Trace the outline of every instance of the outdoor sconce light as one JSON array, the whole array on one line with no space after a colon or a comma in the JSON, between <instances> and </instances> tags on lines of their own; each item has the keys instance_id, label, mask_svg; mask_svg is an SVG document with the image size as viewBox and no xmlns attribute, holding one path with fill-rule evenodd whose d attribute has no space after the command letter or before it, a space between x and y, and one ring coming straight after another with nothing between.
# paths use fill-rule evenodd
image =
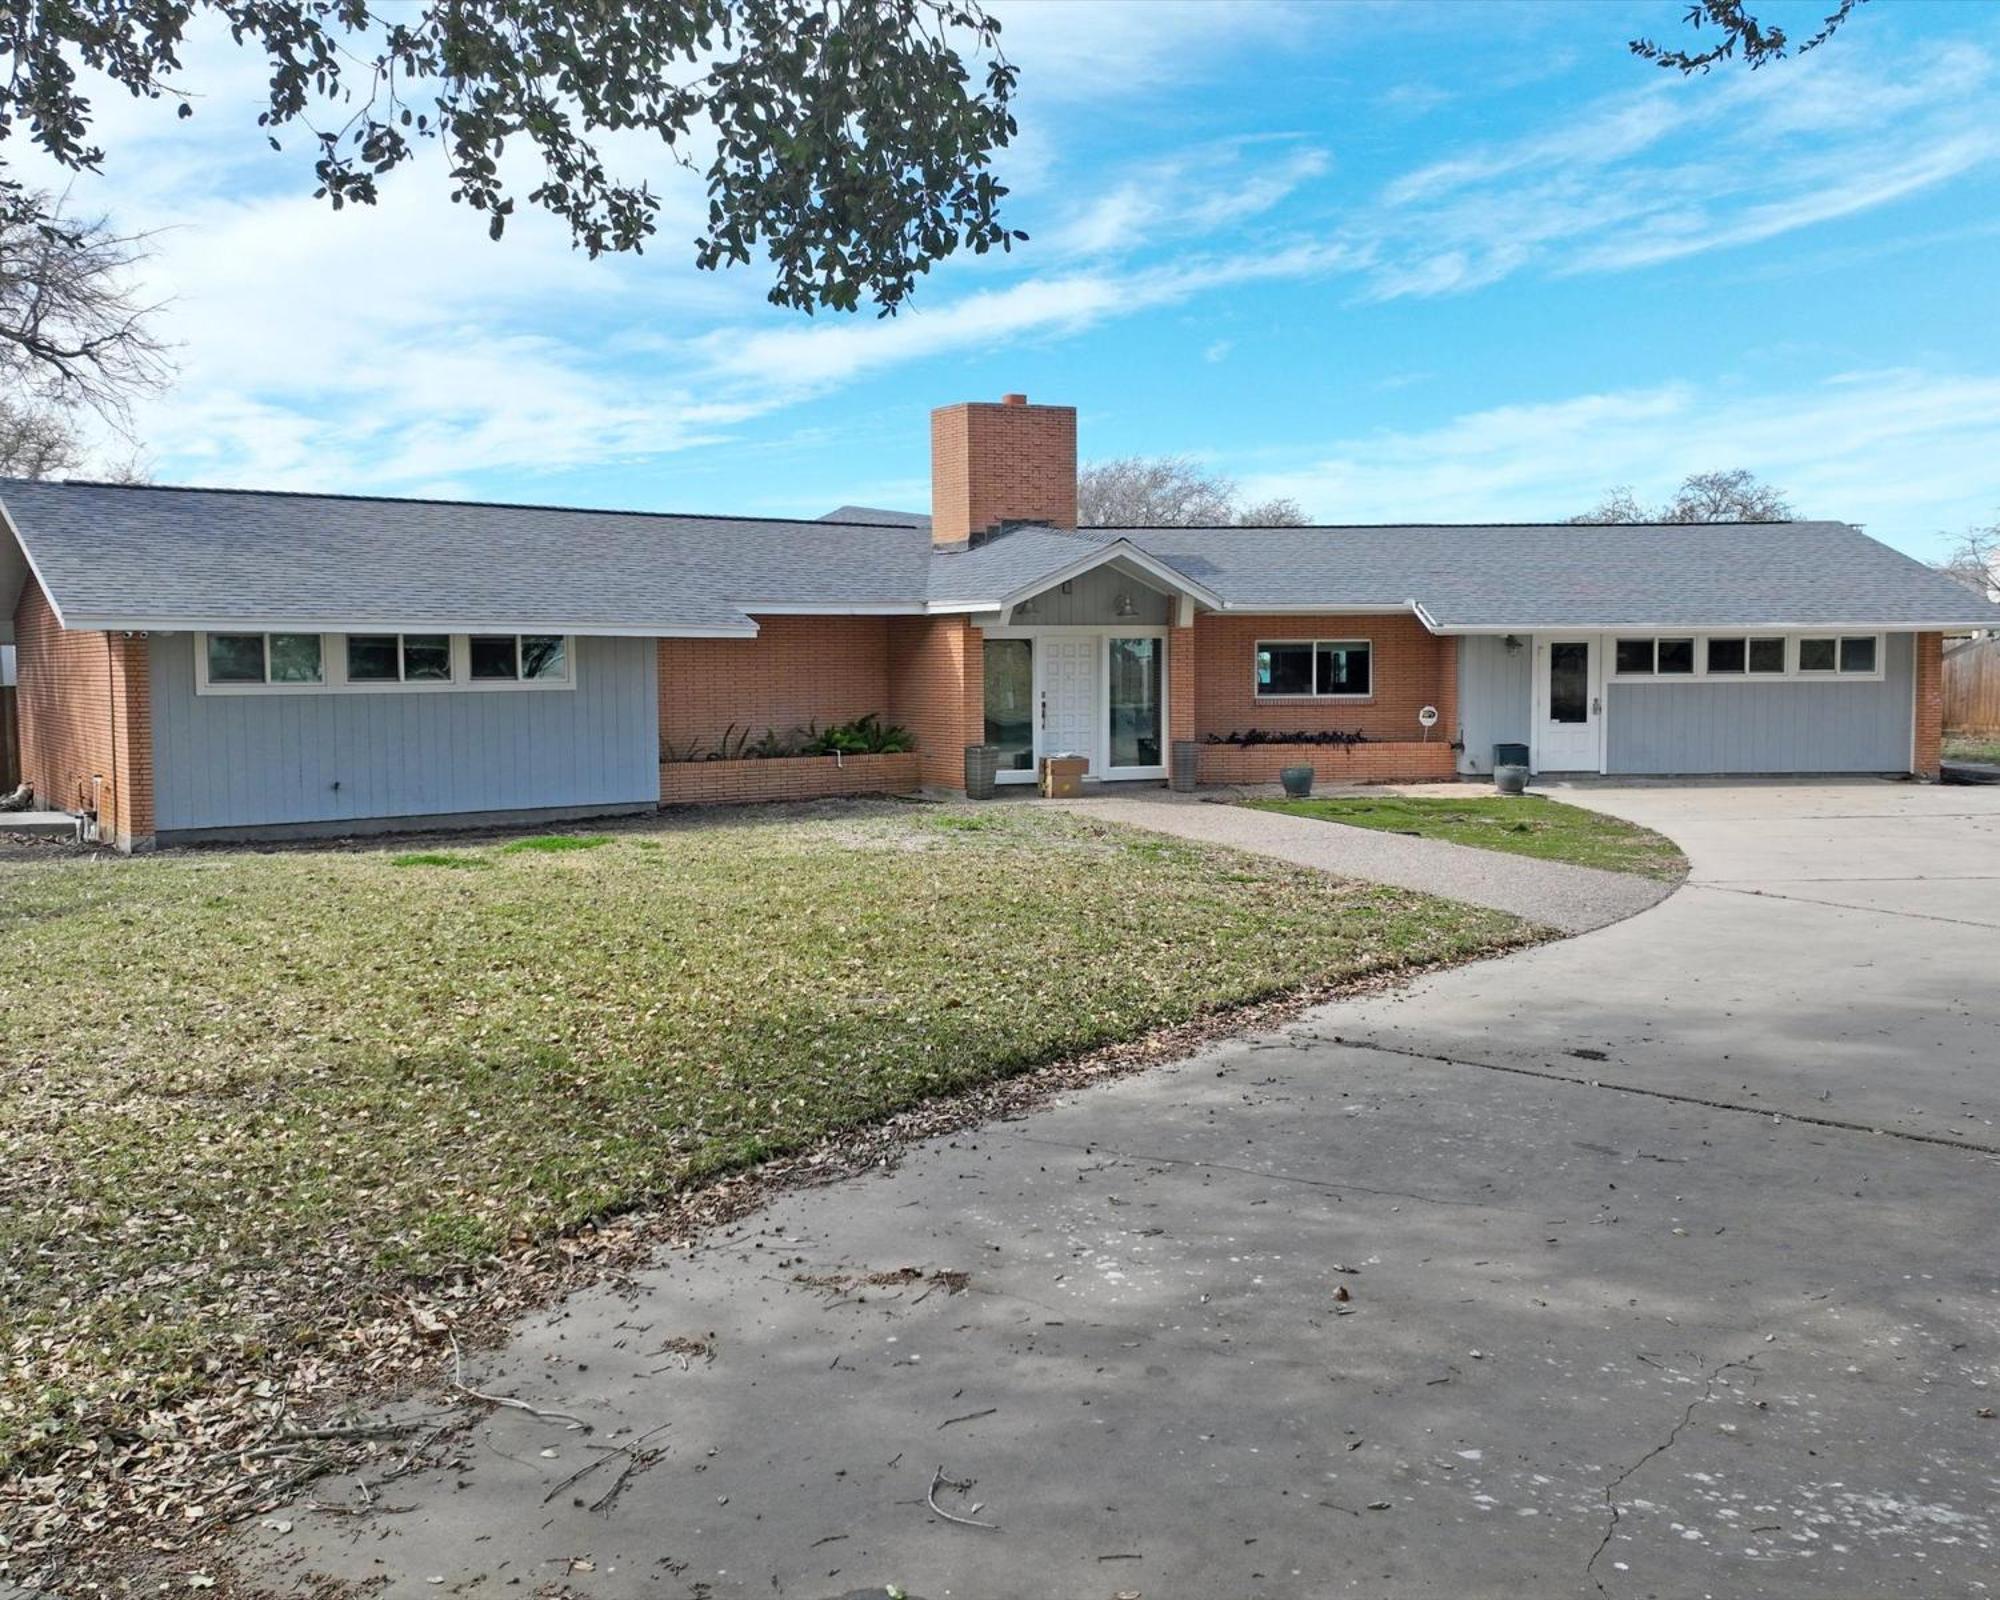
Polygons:
<instances>
[{"instance_id":1,"label":"outdoor sconce light","mask_svg":"<svg viewBox=\"0 0 2000 1600\"><path fill-rule=\"evenodd\" d=\"M1524 642L1518 635L1510 634L1503 639L1504 647L1508 653L1519 653L1524 647Z\"/></svg>"},{"instance_id":2,"label":"outdoor sconce light","mask_svg":"<svg viewBox=\"0 0 2000 1600\"><path fill-rule=\"evenodd\" d=\"M1136 606L1132 596L1128 591L1120 591L1116 597L1115 608L1116 615L1122 618L1136 615Z\"/></svg>"},{"instance_id":3,"label":"outdoor sconce light","mask_svg":"<svg viewBox=\"0 0 2000 1600\"><path fill-rule=\"evenodd\" d=\"M1037 601L1032 597L1018 602L1013 609L1016 616L1034 615L1038 609Z\"/></svg>"}]
</instances>

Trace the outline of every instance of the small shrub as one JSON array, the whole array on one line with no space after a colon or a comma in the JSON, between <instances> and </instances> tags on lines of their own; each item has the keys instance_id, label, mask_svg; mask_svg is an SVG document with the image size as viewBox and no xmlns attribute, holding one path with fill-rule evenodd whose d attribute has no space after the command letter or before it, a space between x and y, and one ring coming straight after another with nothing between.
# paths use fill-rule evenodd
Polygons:
<instances>
[{"instance_id":1,"label":"small shrub","mask_svg":"<svg viewBox=\"0 0 2000 1600\"><path fill-rule=\"evenodd\" d=\"M712 748L695 739L679 746L669 741L662 745L662 761L669 764L748 759L779 759L802 756L903 753L915 750L914 736L904 727L884 723L878 714L871 712L849 722L820 729L815 722L781 731L771 727L752 739L750 726L731 724Z\"/></svg>"},{"instance_id":2,"label":"small shrub","mask_svg":"<svg viewBox=\"0 0 2000 1600\"><path fill-rule=\"evenodd\" d=\"M1203 742L1245 747L1271 745L1352 746L1368 742L1366 734L1359 730L1350 733L1336 730L1304 731L1275 731L1254 729L1232 731L1226 735L1208 734Z\"/></svg>"}]
</instances>

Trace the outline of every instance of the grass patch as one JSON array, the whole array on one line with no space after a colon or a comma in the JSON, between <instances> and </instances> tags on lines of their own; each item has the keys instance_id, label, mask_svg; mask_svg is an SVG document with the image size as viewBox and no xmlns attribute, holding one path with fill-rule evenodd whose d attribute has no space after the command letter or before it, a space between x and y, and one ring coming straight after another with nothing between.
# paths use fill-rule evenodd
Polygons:
<instances>
[{"instance_id":1,"label":"grass patch","mask_svg":"<svg viewBox=\"0 0 2000 1600\"><path fill-rule=\"evenodd\" d=\"M1614 817L1530 795L1455 798L1386 796L1380 798L1262 799L1245 802L1253 807L1354 826L1406 833L1476 847L1671 880L1686 874L1686 859L1672 841L1652 831Z\"/></svg>"},{"instance_id":2,"label":"grass patch","mask_svg":"<svg viewBox=\"0 0 2000 1600\"><path fill-rule=\"evenodd\" d=\"M500 854L534 853L557 853L597 849L613 842L610 835L583 836L558 834L528 837L511 841L499 847Z\"/></svg>"},{"instance_id":3,"label":"grass patch","mask_svg":"<svg viewBox=\"0 0 2000 1600\"><path fill-rule=\"evenodd\" d=\"M449 869L468 870L489 868L493 863L488 859L470 854L432 851L403 853L391 857L391 865L398 867L436 867Z\"/></svg>"},{"instance_id":4,"label":"grass patch","mask_svg":"<svg viewBox=\"0 0 2000 1600\"><path fill-rule=\"evenodd\" d=\"M466 857L342 851L165 855L116 863L0 862L0 1278L0 1481L31 1487L0 1498L0 1521L84 1477L114 1497L136 1495L169 1439L189 1463L213 1462L217 1422L294 1382L307 1359L339 1368L345 1332L385 1315L406 1326L405 1290L515 1241L541 1239L933 1096L1265 997L1525 941L1524 926L1504 915L1029 808L939 827L958 812L881 806L821 817L525 840L482 855L479 874L402 870ZM579 851L559 874L530 858L546 850Z\"/></svg>"},{"instance_id":5,"label":"grass patch","mask_svg":"<svg viewBox=\"0 0 2000 1600\"><path fill-rule=\"evenodd\" d=\"M1943 751L1945 759L1994 764L2000 764L2000 735L1988 736L1957 735L1944 738Z\"/></svg>"}]
</instances>

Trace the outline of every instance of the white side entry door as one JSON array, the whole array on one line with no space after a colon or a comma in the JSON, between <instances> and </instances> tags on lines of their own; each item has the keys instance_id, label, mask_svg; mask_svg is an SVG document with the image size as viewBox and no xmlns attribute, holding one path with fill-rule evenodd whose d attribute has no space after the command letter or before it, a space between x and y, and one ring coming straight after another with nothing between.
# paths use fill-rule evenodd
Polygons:
<instances>
[{"instance_id":1,"label":"white side entry door","mask_svg":"<svg viewBox=\"0 0 2000 1600\"><path fill-rule=\"evenodd\" d=\"M1536 772L1600 772L1603 766L1603 641L1592 637L1538 636L1536 642L1532 766Z\"/></svg>"}]
</instances>

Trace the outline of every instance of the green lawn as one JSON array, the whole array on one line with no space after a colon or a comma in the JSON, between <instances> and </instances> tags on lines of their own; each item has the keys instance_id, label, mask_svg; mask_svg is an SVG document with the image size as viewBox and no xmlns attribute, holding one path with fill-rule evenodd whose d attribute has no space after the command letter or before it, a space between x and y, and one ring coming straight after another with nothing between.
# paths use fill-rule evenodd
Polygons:
<instances>
[{"instance_id":1,"label":"green lawn","mask_svg":"<svg viewBox=\"0 0 2000 1600\"><path fill-rule=\"evenodd\" d=\"M1953 735L1944 740L1943 751L1945 758L1974 762L2000 764L2000 736Z\"/></svg>"},{"instance_id":2,"label":"green lawn","mask_svg":"<svg viewBox=\"0 0 2000 1600\"><path fill-rule=\"evenodd\" d=\"M1367 828L1407 833L1465 845L1672 880L1685 874L1687 861L1671 841L1652 831L1609 816L1535 796L1467 796L1463 798L1385 796L1378 798L1262 799L1245 802L1259 808Z\"/></svg>"},{"instance_id":3,"label":"green lawn","mask_svg":"<svg viewBox=\"0 0 2000 1600\"><path fill-rule=\"evenodd\" d=\"M473 1270L497 1245L549 1236L932 1096L1242 1003L1377 972L1454 959L1534 937L1506 916L1025 807L970 809L879 804L814 815L646 826L570 842L253 853L188 852L126 862L0 861L0 1296L0 1483L106 1477L112 1460L141 1472L155 1447L293 1373L303 1355L337 1367L343 1330L379 1314L408 1317L398 1292L440 1269ZM0 1491L0 1523L40 1501Z\"/></svg>"}]
</instances>

